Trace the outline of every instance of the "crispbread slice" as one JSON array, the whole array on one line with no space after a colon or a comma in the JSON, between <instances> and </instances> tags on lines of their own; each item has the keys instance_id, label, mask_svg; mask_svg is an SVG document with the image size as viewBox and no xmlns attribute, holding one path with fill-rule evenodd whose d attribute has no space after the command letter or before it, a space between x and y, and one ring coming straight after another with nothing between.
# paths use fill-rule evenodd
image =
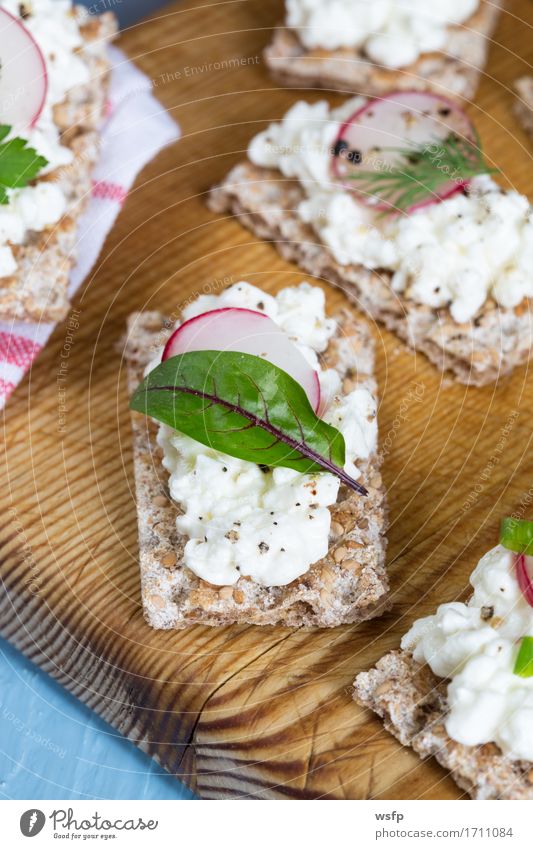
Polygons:
<instances>
[{"instance_id":1,"label":"crispbread slice","mask_svg":"<svg viewBox=\"0 0 533 849\"><path fill-rule=\"evenodd\" d=\"M89 69L91 79L84 85L73 87L64 101L54 107L54 120L62 132L64 140L82 131L99 129L105 111L110 67L106 49L107 45L117 33L117 22L115 16L109 11L98 16L88 15L84 7L76 6L75 11L80 21L80 31L84 40L84 46L82 52L83 58Z\"/></svg>"},{"instance_id":2,"label":"crispbread slice","mask_svg":"<svg viewBox=\"0 0 533 849\"><path fill-rule=\"evenodd\" d=\"M503 2L482 0L478 9L462 26L450 26L446 51L423 54L417 61L402 69L390 69L374 64L361 50L345 48L332 51L323 49L308 50L300 41L295 31L282 27L275 29L272 43L264 51L265 61L274 79L282 85L316 87L372 96L399 89L430 89L452 96L469 99L473 97L477 88L481 72L485 67L491 36L495 28Z\"/></svg>"},{"instance_id":3,"label":"crispbread slice","mask_svg":"<svg viewBox=\"0 0 533 849\"><path fill-rule=\"evenodd\" d=\"M450 738L444 727L444 719L447 711L446 692L447 681L436 677L427 665L422 665L415 661L409 652L401 650L387 653L372 670L358 674L354 683L354 699L360 704L371 709L383 718L385 727L404 745L410 746L423 758L434 756L438 762L450 772L456 783L474 799L533 799L533 762L512 760L504 756L498 746L492 743L479 746L465 746Z\"/></svg>"},{"instance_id":4,"label":"crispbread slice","mask_svg":"<svg viewBox=\"0 0 533 849\"><path fill-rule=\"evenodd\" d=\"M515 113L527 131L533 136L533 76L526 76L517 80L514 87L518 95L515 105Z\"/></svg>"},{"instance_id":5,"label":"crispbread slice","mask_svg":"<svg viewBox=\"0 0 533 849\"><path fill-rule=\"evenodd\" d=\"M377 455L362 465L361 481L368 489L368 495L363 497L341 485L337 503L333 508L329 555L288 586L266 588L242 576L235 586L217 587L197 578L182 562L186 537L177 533L175 520L180 507L168 497L168 474L161 464L161 452L156 443L157 424L136 412L132 414L135 476L138 518L142 598L145 617L152 627L162 629L183 628L193 624L220 625L234 623L318 627L331 627L346 623L355 623L374 617L388 607L388 581L385 569L386 525L385 495ZM338 335L332 340L324 357L325 365L336 365L342 374L344 392L363 384L375 395L376 385L373 375L374 347L368 329L347 310L340 318ZM130 394L142 379L144 368L164 339L161 333L164 318L158 313L138 313L130 316L126 349Z\"/></svg>"},{"instance_id":6,"label":"crispbread slice","mask_svg":"<svg viewBox=\"0 0 533 849\"><path fill-rule=\"evenodd\" d=\"M49 178L60 183L68 200L68 212L58 224L41 232L32 233L23 245L12 247L18 265L17 274L9 278L0 278L0 317L22 320L49 321L62 319L66 315L69 305L67 290L69 275L75 256L76 232L76 222L90 195L92 169L98 154L98 134L89 130L73 137L70 146L76 155L73 163L52 173Z\"/></svg>"},{"instance_id":7,"label":"crispbread slice","mask_svg":"<svg viewBox=\"0 0 533 849\"><path fill-rule=\"evenodd\" d=\"M481 314L468 324L457 324L446 309L433 309L394 292L390 284L391 275L385 271L371 271L361 266L338 264L326 246L320 244L311 226L303 222L296 211L305 194L299 183L283 177L279 171L260 168L247 161L235 167L221 184L211 190L208 203L212 210L220 213L227 212L237 216L240 222L260 238L273 241L283 258L298 264L305 272L336 284L359 306L396 333L411 347L421 351L442 370L449 370L457 380L465 384L482 385L492 382L529 358L533 347L532 300L525 300L515 309L503 309L491 300L487 301Z\"/></svg>"},{"instance_id":8,"label":"crispbread slice","mask_svg":"<svg viewBox=\"0 0 533 849\"><path fill-rule=\"evenodd\" d=\"M99 135L96 129L102 121L108 84L109 65L105 52L106 42L116 33L116 20L110 12L97 17L91 18L80 28L84 39L84 47L81 52L91 72L91 78L87 85L73 88L65 101L54 108L54 119L62 131L62 142L73 150L76 159L70 164L38 179L57 181L63 189L67 198L67 212L57 224L42 231L29 233L24 243L12 247L18 266L14 275L0 278L0 319L29 321L57 321L65 317L69 307L67 291L69 274L76 258L76 224L90 196L92 170L98 156Z\"/></svg>"}]
</instances>

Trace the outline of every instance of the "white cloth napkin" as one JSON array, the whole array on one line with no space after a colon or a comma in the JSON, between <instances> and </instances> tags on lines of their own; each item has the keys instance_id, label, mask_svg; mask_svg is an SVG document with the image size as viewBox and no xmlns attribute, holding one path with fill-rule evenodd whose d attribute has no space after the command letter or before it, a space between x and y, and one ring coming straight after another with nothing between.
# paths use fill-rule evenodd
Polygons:
<instances>
[{"instance_id":1,"label":"white cloth napkin","mask_svg":"<svg viewBox=\"0 0 533 849\"><path fill-rule=\"evenodd\" d=\"M78 222L77 243L77 262L70 274L69 294L73 295L95 264L103 244L138 173L163 147L179 138L180 131L178 126L152 94L150 80L131 63L119 49L110 46L109 51L112 65L107 116L102 128L100 158L94 169L92 195L85 211ZM0 322L0 410L47 341L55 326L50 323Z\"/></svg>"}]
</instances>

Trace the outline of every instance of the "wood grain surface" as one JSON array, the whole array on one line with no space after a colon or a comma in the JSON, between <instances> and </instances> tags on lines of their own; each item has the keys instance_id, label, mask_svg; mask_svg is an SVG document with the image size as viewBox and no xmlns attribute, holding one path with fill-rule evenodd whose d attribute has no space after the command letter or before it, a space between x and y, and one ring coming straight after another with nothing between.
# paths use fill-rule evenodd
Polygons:
<instances>
[{"instance_id":1,"label":"wood grain surface","mask_svg":"<svg viewBox=\"0 0 533 849\"><path fill-rule=\"evenodd\" d=\"M404 750L382 728L378 720L352 703L349 688L355 675L396 644L415 617L430 613L438 602L466 596L468 576L477 558L496 541L500 516L514 510L533 517L532 390L527 366L496 386L478 390L450 384L422 357L409 354L392 335L375 326L380 394L379 418L391 517L388 561L395 605L389 614L364 626L312 632L274 628L193 628L179 633L152 631L143 621L140 605L130 428L121 341L127 314L134 309L165 309L170 316L194 293L217 290L222 283L246 279L271 291L302 280L298 270L282 261L272 247L257 241L234 221L217 217L205 209L205 192L243 155L249 136L283 114L299 93L278 89L267 77L260 54L281 15L281 2L237 1L177 4L122 34L118 44L153 78L159 98L182 125L183 138L142 172L106 245L100 261L74 305L80 312L67 357L66 426L60 433L57 376L67 340L66 324L60 327L7 408L1 486L1 633L114 726L205 797L302 798L456 798L461 793L441 768ZM533 9L529 0L509 2L492 44L488 68L476 100L467 109L478 124L488 157L502 168L502 181L533 195L532 146L512 115L512 81L531 67ZM343 294L322 281L331 309L343 302Z\"/></svg>"}]
</instances>

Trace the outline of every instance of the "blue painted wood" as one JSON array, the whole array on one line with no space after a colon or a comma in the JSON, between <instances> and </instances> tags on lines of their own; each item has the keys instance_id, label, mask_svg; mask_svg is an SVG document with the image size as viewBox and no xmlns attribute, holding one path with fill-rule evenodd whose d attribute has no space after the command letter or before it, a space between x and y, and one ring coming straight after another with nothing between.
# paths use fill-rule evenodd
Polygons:
<instances>
[{"instance_id":1,"label":"blue painted wood","mask_svg":"<svg viewBox=\"0 0 533 849\"><path fill-rule=\"evenodd\" d=\"M106 11L112 11L116 16L122 29L134 24L137 20L150 14L159 8L165 5L170 0L77 0L75 1L85 6L94 14L100 14Z\"/></svg>"},{"instance_id":2,"label":"blue painted wood","mask_svg":"<svg viewBox=\"0 0 533 849\"><path fill-rule=\"evenodd\" d=\"M162 771L160 767L32 664L6 642L0 639L0 798L9 799L163 799L191 799L194 795L178 781Z\"/></svg>"}]
</instances>

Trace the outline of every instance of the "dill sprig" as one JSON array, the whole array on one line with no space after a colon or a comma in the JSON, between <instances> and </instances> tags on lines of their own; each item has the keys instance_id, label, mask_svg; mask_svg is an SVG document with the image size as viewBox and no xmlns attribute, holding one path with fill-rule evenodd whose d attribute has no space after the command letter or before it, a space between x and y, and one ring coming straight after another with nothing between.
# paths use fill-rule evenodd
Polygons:
<instances>
[{"instance_id":1,"label":"dill sprig","mask_svg":"<svg viewBox=\"0 0 533 849\"><path fill-rule=\"evenodd\" d=\"M379 201L389 206L388 212L405 211L426 200L431 196L437 197L438 189L448 182L465 183L473 177L482 173L494 173L497 169L490 168L485 161L479 144L460 137L451 133L446 139L426 143L422 145L405 148L384 148L397 153L398 161L374 170L353 170L346 178L357 182L357 190L373 196Z\"/></svg>"}]
</instances>

